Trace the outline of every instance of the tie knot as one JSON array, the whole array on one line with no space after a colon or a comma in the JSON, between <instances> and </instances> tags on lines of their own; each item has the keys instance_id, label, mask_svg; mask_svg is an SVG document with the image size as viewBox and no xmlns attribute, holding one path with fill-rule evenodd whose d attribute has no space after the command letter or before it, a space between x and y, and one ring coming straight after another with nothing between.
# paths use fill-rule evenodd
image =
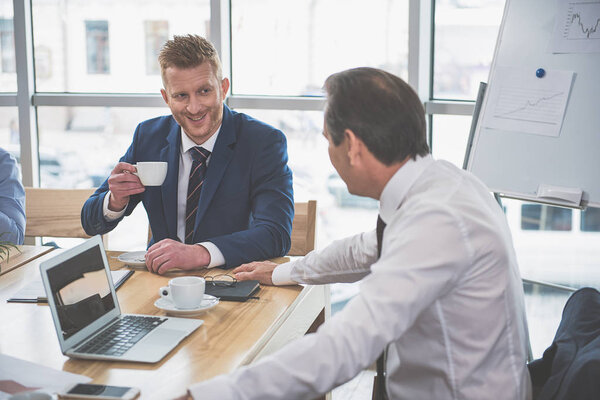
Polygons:
<instances>
[{"instance_id":1,"label":"tie knot","mask_svg":"<svg viewBox=\"0 0 600 400\"><path fill-rule=\"evenodd\" d=\"M200 146L196 146L190 149L190 153L194 161L204 162L208 158L211 153L211 152Z\"/></svg>"}]
</instances>

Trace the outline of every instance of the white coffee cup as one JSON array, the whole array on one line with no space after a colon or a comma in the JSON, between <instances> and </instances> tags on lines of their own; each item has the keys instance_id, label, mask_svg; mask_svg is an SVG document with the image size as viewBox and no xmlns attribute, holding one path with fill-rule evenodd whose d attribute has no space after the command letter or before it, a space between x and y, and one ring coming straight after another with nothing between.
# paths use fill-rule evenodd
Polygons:
<instances>
[{"instance_id":1,"label":"white coffee cup","mask_svg":"<svg viewBox=\"0 0 600 400\"><path fill-rule=\"evenodd\" d=\"M167 173L168 166L168 162L155 161L157 162L139 162L134 165L138 171L134 174L140 178L141 182L144 186L159 186L163 183Z\"/></svg>"},{"instance_id":2,"label":"white coffee cup","mask_svg":"<svg viewBox=\"0 0 600 400\"><path fill-rule=\"evenodd\" d=\"M162 287L158 290L161 297L172 302L178 309L193 309L199 307L204 297L205 289L205 282L204 278L195 276L185 276L173 278L169 282L169 286Z\"/></svg>"}]
</instances>

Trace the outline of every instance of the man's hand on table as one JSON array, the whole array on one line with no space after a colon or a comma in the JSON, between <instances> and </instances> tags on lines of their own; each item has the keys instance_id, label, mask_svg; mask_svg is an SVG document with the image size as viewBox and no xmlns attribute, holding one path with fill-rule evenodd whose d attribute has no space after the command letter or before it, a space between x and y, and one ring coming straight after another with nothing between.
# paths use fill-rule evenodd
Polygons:
<instances>
[{"instance_id":1,"label":"man's hand on table","mask_svg":"<svg viewBox=\"0 0 600 400\"><path fill-rule=\"evenodd\" d=\"M250 280L258 280L260 284L267 285L273 285L272 278L273 271L279 264L269 261L262 261L258 262L252 262L247 264L243 264L236 268L232 272L238 281Z\"/></svg>"},{"instance_id":2,"label":"man's hand on table","mask_svg":"<svg viewBox=\"0 0 600 400\"><path fill-rule=\"evenodd\" d=\"M150 247L146 254L146 265L149 271L159 274L163 274L172 269L177 268L183 270L190 270L205 267L210 263L210 255L207 249L203 246L195 244L186 244L170 239L163 239Z\"/></svg>"}]
</instances>

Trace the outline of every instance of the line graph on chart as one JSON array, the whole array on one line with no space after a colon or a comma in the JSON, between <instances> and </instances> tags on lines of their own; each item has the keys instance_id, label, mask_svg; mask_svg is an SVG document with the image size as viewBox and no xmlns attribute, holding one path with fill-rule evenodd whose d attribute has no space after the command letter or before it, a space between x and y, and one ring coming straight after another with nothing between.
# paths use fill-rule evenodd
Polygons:
<instances>
[{"instance_id":1,"label":"line graph on chart","mask_svg":"<svg viewBox=\"0 0 600 400\"><path fill-rule=\"evenodd\" d=\"M509 86L501 88L497 103L493 115L495 118L508 119L554 125L559 124L560 120L557 116L561 114L565 93L561 91L544 90Z\"/></svg>"},{"instance_id":2,"label":"line graph on chart","mask_svg":"<svg viewBox=\"0 0 600 400\"><path fill-rule=\"evenodd\" d=\"M600 40L600 3L592 3L570 2L567 11L563 29L563 37L567 40Z\"/></svg>"},{"instance_id":3,"label":"line graph on chart","mask_svg":"<svg viewBox=\"0 0 600 400\"><path fill-rule=\"evenodd\" d=\"M546 69L543 79L536 77L535 68L511 67L497 66L494 72L485 104L485 109L482 122L484 127L507 132L514 132L534 134L559 137L574 76L574 72L551 69Z\"/></svg>"},{"instance_id":4,"label":"line graph on chart","mask_svg":"<svg viewBox=\"0 0 600 400\"><path fill-rule=\"evenodd\" d=\"M600 1L579 1L559 0L559 8L556 14L556 20L551 47L552 52L557 53L583 53L600 52Z\"/></svg>"}]
</instances>

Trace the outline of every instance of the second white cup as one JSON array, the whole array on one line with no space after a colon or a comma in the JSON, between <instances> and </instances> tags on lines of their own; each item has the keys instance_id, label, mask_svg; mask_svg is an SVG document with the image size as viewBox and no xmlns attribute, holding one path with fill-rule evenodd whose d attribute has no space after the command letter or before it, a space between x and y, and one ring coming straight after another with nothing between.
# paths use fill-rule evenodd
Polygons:
<instances>
[{"instance_id":1,"label":"second white cup","mask_svg":"<svg viewBox=\"0 0 600 400\"><path fill-rule=\"evenodd\" d=\"M134 165L138 171L134 174L140 178L141 183L145 186L159 186L163 183L167 173L168 167L168 163L160 161L154 161L150 162L139 162Z\"/></svg>"},{"instance_id":2,"label":"second white cup","mask_svg":"<svg viewBox=\"0 0 600 400\"><path fill-rule=\"evenodd\" d=\"M169 282L169 286L162 287L159 289L159 293L162 298L169 300L179 309L194 309L200 306L204 297L205 289L205 281L203 278L195 276L185 276L173 278Z\"/></svg>"}]
</instances>

